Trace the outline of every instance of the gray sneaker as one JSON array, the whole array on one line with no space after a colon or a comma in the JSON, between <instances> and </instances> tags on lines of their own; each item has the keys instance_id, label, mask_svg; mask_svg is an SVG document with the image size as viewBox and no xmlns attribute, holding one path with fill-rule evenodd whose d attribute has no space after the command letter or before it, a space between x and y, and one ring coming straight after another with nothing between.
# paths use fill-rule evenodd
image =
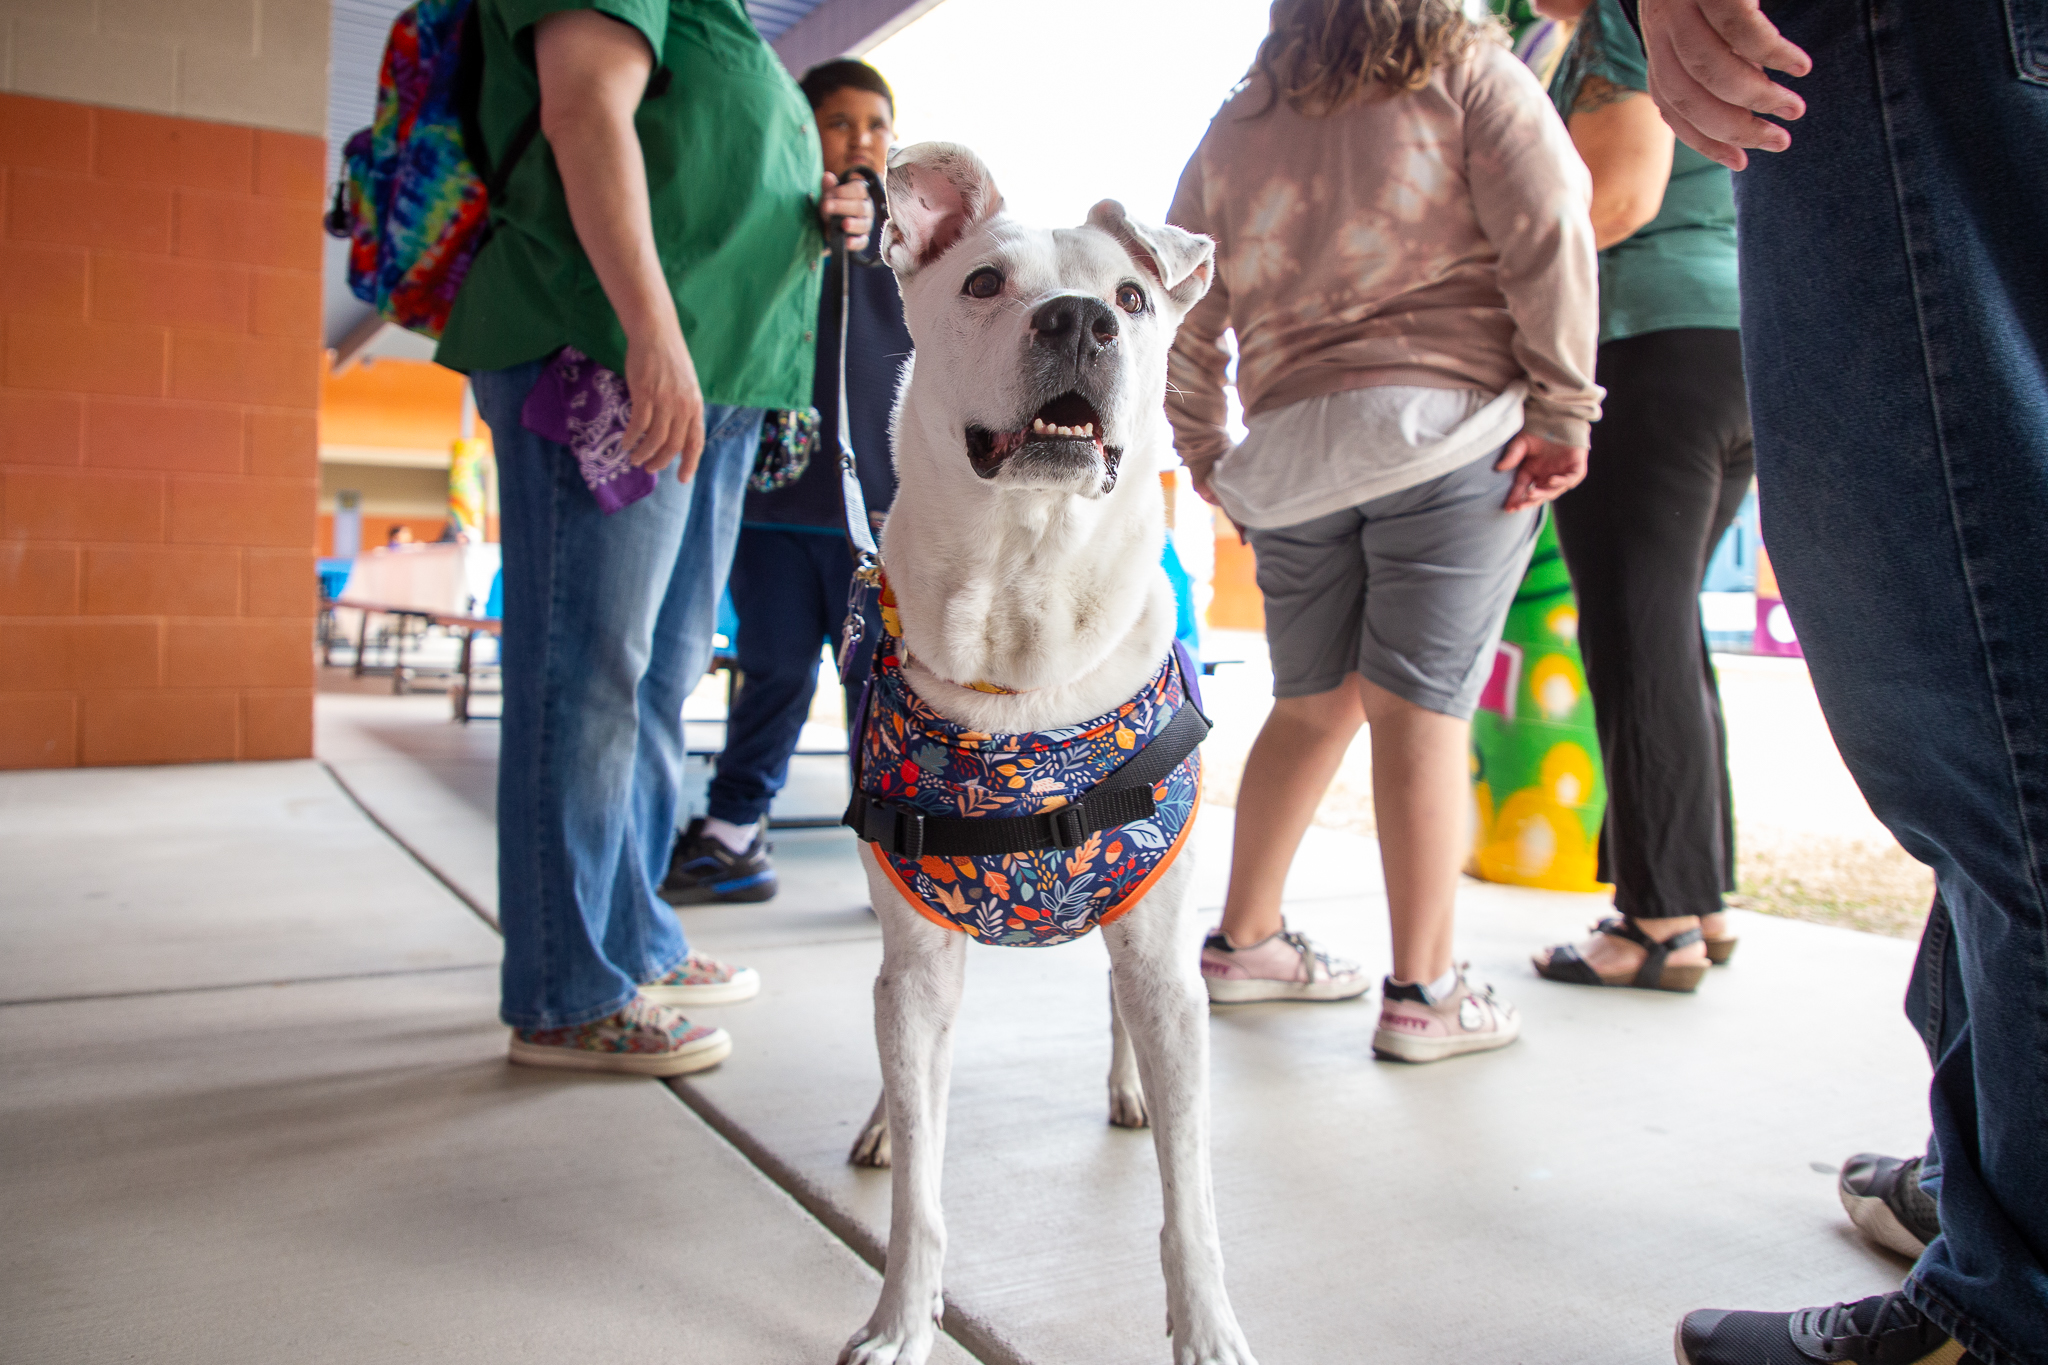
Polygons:
<instances>
[{"instance_id":1,"label":"gray sneaker","mask_svg":"<svg viewBox=\"0 0 2048 1365\"><path fill-rule=\"evenodd\" d=\"M1854 1226L1870 1240L1901 1255L1917 1259L1940 1232L1936 1201L1918 1183L1922 1157L1900 1159L1864 1152L1851 1157L1842 1167L1837 1187L1841 1200Z\"/></svg>"}]
</instances>

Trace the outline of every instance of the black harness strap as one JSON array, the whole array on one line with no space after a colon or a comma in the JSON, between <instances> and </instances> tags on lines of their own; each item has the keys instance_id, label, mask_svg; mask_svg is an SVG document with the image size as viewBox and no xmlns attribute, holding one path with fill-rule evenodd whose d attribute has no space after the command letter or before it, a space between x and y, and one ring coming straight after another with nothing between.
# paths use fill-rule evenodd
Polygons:
<instances>
[{"instance_id":1,"label":"black harness strap","mask_svg":"<svg viewBox=\"0 0 2048 1365\"><path fill-rule=\"evenodd\" d=\"M843 820L860 838L898 856L915 859L926 856L987 856L1078 848L1091 834L1152 816L1157 811L1152 789L1196 749L1212 726L1191 699L1180 706L1164 728L1082 798L1060 808L1026 816L965 818L932 814L870 798L856 787Z\"/></svg>"}]
</instances>

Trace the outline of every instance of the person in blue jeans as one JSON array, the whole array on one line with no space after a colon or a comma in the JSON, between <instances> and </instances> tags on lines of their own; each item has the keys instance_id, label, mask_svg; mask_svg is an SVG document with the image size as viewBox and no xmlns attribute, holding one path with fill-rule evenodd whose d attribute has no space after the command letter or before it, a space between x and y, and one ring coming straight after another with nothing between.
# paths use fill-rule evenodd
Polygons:
<instances>
[{"instance_id":1,"label":"person in blue jeans","mask_svg":"<svg viewBox=\"0 0 2048 1365\"><path fill-rule=\"evenodd\" d=\"M674 916L658 899L679 795L683 701L703 672L764 407L791 405L808 395L823 240L821 220L843 220L861 237L872 220L865 191L825 176L802 96L735 0L477 0L485 60L479 119L487 151L502 156L538 108L540 136L512 162L505 193L491 205L493 228L455 302L436 358L470 375L497 450L504 548L504 712L498 795L502 1018L512 1027L511 1060L532 1065L673 1075L717 1064L732 1048L723 1029L693 1024L674 1007L744 999L760 989L756 973L692 953ZM573 362L572 349L623 383L631 408L620 446L570 449L527 428L523 412L543 373ZM651 477L652 492L606 511L592 490L619 482L619 457Z\"/></svg>"},{"instance_id":2,"label":"person in blue jeans","mask_svg":"<svg viewBox=\"0 0 2048 1365\"><path fill-rule=\"evenodd\" d=\"M821 414L819 445L803 475L785 489L747 492L730 583L738 624L735 650L741 675L708 794L706 818L692 821L676 842L662 895L676 904L766 901L776 894L777 882L765 837L769 807L783 785L815 692L821 643L829 643L837 656L854 567L845 529L837 434L838 360L841 288L837 258L827 259L818 322L814 401ZM900 374L912 350L896 280L872 248L851 258L846 367L850 425L864 499L877 533L896 490L888 425ZM810 69L800 83L816 118L826 171L843 178L857 165L882 174L893 136L894 98L881 73L863 62L842 58ZM850 677L864 679L881 623L871 609ZM849 723L860 691L858 680L846 696Z\"/></svg>"},{"instance_id":3,"label":"person in blue jeans","mask_svg":"<svg viewBox=\"0 0 2048 1365\"><path fill-rule=\"evenodd\" d=\"M1683 141L1736 169L1744 350L1767 539L1832 734L1869 803L1910 853L1935 869L1937 892L1907 995L1907 1011L1933 1059L1932 1138L1918 1180L1937 1205L1939 1225L1898 1292L1828 1308L1767 1312L1697 1311L1681 1322L1676 1351L1684 1365L1910 1364L2044 1365L2048 1360L2048 226L2048 4L2041 0L1786 0L1764 16L1756 0L1644 0L1641 10L1653 94Z\"/></svg>"}]
</instances>

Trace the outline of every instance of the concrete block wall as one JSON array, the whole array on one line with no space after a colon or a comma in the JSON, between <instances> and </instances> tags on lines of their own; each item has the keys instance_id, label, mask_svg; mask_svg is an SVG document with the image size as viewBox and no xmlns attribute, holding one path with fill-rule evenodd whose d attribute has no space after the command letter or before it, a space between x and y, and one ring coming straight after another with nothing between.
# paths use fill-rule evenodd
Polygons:
<instances>
[{"instance_id":1,"label":"concrete block wall","mask_svg":"<svg viewBox=\"0 0 2048 1365\"><path fill-rule=\"evenodd\" d=\"M298 96L250 106L247 94L216 97L267 123L243 124L110 107L108 103L0 94L0 647L0 768L306 757L311 752L311 712L323 140L276 125L296 116ZM171 52L172 79L142 92L190 107L223 107L180 93L234 13L258 6L205 0L152 4L81 1L11 8L8 82L24 84L24 10L90 14L102 28L71 30L80 47L33 78L102 95L102 85L62 75L153 43ZM261 14L319 11L318 58L281 63L324 93L325 4L263 0Z\"/></svg>"}]
</instances>

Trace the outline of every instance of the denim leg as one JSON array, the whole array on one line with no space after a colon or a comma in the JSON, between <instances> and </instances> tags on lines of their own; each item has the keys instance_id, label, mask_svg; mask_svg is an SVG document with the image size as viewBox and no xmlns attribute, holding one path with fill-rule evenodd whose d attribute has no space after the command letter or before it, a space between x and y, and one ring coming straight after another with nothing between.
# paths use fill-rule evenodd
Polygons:
<instances>
[{"instance_id":1,"label":"denim leg","mask_svg":"<svg viewBox=\"0 0 2048 1365\"><path fill-rule=\"evenodd\" d=\"M762 410L713 405L706 409L707 444L694 479L683 488L688 497L688 521L653 629L655 648L639 692L640 728L633 807L635 859L620 867L614 920L622 934L615 958L640 981L648 981L672 968L688 951L674 913L657 895L673 848L684 748L682 705L703 676L712 656L718 602L724 591L734 552L747 478L757 453Z\"/></svg>"},{"instance_id":2,"label":"denim leg","mask_svg":"<svg viewBox=\"0 0 2048 1365\"><path fill-rule=\"evenodd\" d=\"M708 795L708 815L742 826L763 818L787 780L789 765L815 694L821 646L829 634L827 617L843 608L843 584L835 603L823 552L834 550L845 559L845 551L836 537L751 527L741 529L730 582L739 623L736 650L742 676L733 702L723 748Z\"/></svg>"},{"instance_id":3,"label":"denim leg","mask_svg":"<svg viewBox=\"0 0 2048 1365\"><path fill-rule=\"evenodd\" d=\"M1931 920L1910 1008L1936 1052L1931 1106L1943 1228L1905 1284L1912 1301L1990 1365L2048 1363L2048 990L2048 371L2048 249L2048 30L2040 0L1814 0L1774 7L1773 18L1815 58L1813 75L1791 82L1810 102L1787 154L1757 156L1737 179L1746 359L1766 536L1834 737L1872 808L1912 854L1935 869L1943 913Z\"/></svg>"},{"instance_id":4,"label":"denim leg","mask_svg":"<svg viewBox=\"0 0 2048 1365\"><path fill-rule=\"evenodd\" d=\"M655 625L683 543L691 489L671 479L659 481L655 494L609 517L599 511L567 449L534 435L519 422L520 408L542 368L538 362L473 376L480 411L493 432L499 467L504 557L503 717L498 792L500 920L505 936L501 1017L515 1027L571 1026L611 1013L633 995L636 981L629 964L613 959L615 883L634 850L641 686L654 655ZM671 921L668 930L680 953L680 934Z\"/></svg>"}]
</instances>

